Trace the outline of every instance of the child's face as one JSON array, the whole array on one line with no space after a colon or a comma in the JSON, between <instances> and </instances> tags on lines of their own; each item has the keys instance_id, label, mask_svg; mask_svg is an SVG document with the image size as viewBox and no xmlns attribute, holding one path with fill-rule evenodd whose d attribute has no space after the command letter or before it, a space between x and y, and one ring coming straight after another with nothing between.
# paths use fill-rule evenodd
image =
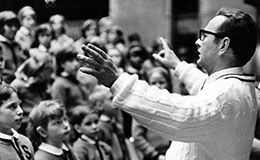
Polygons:
<instances>
[{"instance_id":1,"label":"child's face","mask_svg":"<svg viewBox=\"0 0 260 160\"><path fill-rule=\"evenodd\" d=\"M4 34L3 32L4 37L5 37L10 40L14 40L16 33L19 28L19 24L16 22L11 20L11 21L6 23L4 26Z\"/></svg>"},{"instance_id":2,"label":"child's face","mask_svg":"<svg viewBox=\"0 0 260 160\"><path fill-rule=\"evenodd\" d=\"M167 81L164 76L163 76L159 73L157 72L155 72L151 74L149 78L149 84L155 86L156 86L161 89L166 89L168 88L168 84Z\"/></svg>"},{"instance_id":3,"label":"child's face","mask_svg":"<svg viewBox=\"0 0 260 160\"><path fill-rule=\"evenodd\" d=\"M122 62L122 55L119 50L115 49L110 49L109 51L108 49L108 54L112 59L113 62L118 66L120 66L121 60Z\"/></svg>"},{"instance_id":4,"label":"child's face","mask_svg":"<svg viewBox=\"0 0 260 160\"><path fill-rule=\"evenodd\" d=\"M36 22L34 16L28 13L28 14L23 16L25 17L23 18L21 23L22 23L23 26L29 29L32 29L36 24Z\"/></svg>"},{"instance_id":5,"label":"child's face","mask_svg":"<svg viewBox=\"0 0 260 160\"><path fill-rule=\"evenodd\" d=\"M13 92L15 93L12 93L11 97L5 101L3 101L3 103L0 107L0 132L7 134L11 134L11 130L10 129L12 128L16 130L20 128L22 121L23 116L23 112L20 106L20 101L17 95L17 93Z\"/></svg>"},{"instance_id":6,"label":"child's face","mask_svg":"<svg viewBox=\"0 0 260 160\"><path fill-rule=\"evenodd\" d=\"M61 145L63 141L68 140L70 131L70 126L67 118L65 115L60 118L55 118L57 119L50 120L47 126L46 135L46 141L47 143L55 146L59 146Z\"/></svg>"},{"instance_id":7,"label":"child's face","mask_svg":"<svg viewBox=\"0 0 260 160\"><path fill-rule=\"evenodd\" d=\"M68 60L63 63L62 66L65 72L67 72L69 75L76 76L76 74L79 68L79 63L77 59L75 57L74 59Z\"/></svg>"},{"instance_id":8,"label":"child's face","mask_svg":"<svg viewBox=\"0 0 260 160\"><path fill-rule=\"evenodd\" d=\"M99 133L98 122L99 122L99 118L97 114L90 114L86 116L85 117L81 123L78 127L77 130L78 132L83 134L84 135L88 136L90 138L95 139L95 137L97 137Z\"/></svg>"},{"instance_id":9,"label":"child's face","mask_svg":"<svg viewBox=\"0 0 260 160\"><path fill-rule=\"evenodd\" d=\"M41 33L40 35L39 33L38 39L40 44L44 45L45 46L49 46L51 42L52 37L51 34L52 33Z\"/></svg>"}]
</instances>

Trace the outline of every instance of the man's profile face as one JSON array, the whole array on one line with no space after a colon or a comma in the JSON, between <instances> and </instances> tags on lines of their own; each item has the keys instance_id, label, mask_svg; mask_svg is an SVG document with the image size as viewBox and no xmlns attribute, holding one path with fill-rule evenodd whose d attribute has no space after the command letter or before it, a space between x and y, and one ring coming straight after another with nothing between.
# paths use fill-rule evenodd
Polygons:
<instances>
[{"instance_id":1,"label":"man's profile face","mask_svg":"<svg viewBox=\"0 0 260 160\"><path fill-rule=\"evenodd\" d=\"M218 29L223 23L227 18L223 16L217 16L213 18L212 18L207 25L203 30L210 32L212 32L212 34L208 33L204 33L202 38L201 39L199 38L195 43L197 46L199 54L199 58L197 61L198 65L199 65L207 70L207 72L211 73L214 68L217 65L215 65L218 61L218 55L219 51L221 48L220 43L218 43L214 40L216 40L216 35L213 35L218 33Z\"/></svg>"}]
</instances>

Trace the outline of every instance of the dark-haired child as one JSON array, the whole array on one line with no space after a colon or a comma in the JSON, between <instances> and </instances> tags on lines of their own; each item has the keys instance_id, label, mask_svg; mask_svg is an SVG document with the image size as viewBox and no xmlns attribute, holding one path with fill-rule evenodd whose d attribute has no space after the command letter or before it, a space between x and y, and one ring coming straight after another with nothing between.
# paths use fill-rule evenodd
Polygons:
<instances>
[{"instance_id":1,"label":"dark-haired child","mask_svg":"<svg viewBox=\"0 0 260 160\"><path fill-rule=\"evenodd\" d=\"M21 126L21 125L23 117L23 112L20 106L20 101L16 92L16 90L9 85L5 84L1 85L0 86L0 159L3 160L32 160L34 151L33 152L33 147L29 139L26 137L22 135L15 131Z\"/></svg>"},{"instance_id":2,"label":"dark-haired child","mask_svg":"<svg viewBox=\"0 0 260 160\"><path fill-rule=\"evenodd\" d=\"M71 126L72 124L74 130L78 136L77 140L73 143L73 148L77 155L79 159L80 160L113 160L112 151L110 146L104 142L103 142L99 140L100 134L100 130L98 126L99 120L99 110L95 109L90 106L86 105L81 105L83 106L78 106L73 109L71 113Z\"/></svg>"}]
</instances>

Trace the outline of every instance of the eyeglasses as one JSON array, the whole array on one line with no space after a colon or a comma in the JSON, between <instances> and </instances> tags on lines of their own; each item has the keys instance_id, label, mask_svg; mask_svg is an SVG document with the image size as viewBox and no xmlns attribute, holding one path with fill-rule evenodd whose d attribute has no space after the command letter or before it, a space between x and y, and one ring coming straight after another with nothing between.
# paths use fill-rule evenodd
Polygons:
<instances>
[{"instance_id":1,"label":"eyeglasses","mask_svg":"<svg viewBox=\"0 0 260 160\"><path fill-rule=\"evenodd\" d=\"M220 38L224 38L225 36L219 33L216 33L202 29L200 29L199 34L199 38L202 42L205 38L207 36L204 34L210 34Z\"/></svg>"}]
</instances>

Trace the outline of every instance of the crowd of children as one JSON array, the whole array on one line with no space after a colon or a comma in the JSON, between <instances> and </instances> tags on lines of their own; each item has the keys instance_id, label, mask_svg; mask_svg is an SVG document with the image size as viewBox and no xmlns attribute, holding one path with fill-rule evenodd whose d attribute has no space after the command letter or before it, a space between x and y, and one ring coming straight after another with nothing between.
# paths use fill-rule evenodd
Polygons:
<instances>
[{"instance_id":1,"label":"crowd of children","mask_svg":"<svg viewBox=\"0 0 260 160\"><path fill-rule=\"evenodd\" d=\"M123 29L114 24L110 17L104 17L99 20L89 19L82 23L80 37L76 39L71 38L66 31L66 20L64 16L57 14L50 17L48 22L41 24L37 24L37 14L31 6L24 6L17 14L12 11L0 11L0 75L1 79L0 94L0 160L75 160L165 160L164 154L169 145L168 141L141 126L126 113L119 110L113 106L112 99L109 89L103 86L91 75L82 74L78 71L80 64L76 58L77 54L85 54L81 48L83 44L91 43L105 50L112 58L121 71L139 75L140 79L146 80L150 84L170 92L186 92L179 89L180 85L171 72L153 60L151 54L159 51L163 46L159 43L155 43L150 47L144 46L141 37L138 33L129 34L125 40Z\"/></svg>"}]
</instances>

